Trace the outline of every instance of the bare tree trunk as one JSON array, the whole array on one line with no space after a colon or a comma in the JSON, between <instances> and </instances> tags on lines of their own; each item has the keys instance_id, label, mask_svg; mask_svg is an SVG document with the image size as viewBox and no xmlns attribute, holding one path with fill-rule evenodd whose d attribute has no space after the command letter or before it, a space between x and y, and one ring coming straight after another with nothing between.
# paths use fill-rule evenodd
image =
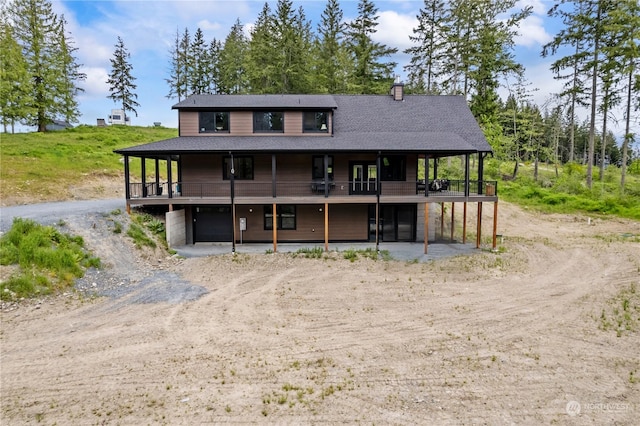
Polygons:
<instances>
[{"instance_id":1,"label":"bare tree trunk","mask_svg":"<svg viewBox=\"0 0 640 426\"><path fill-rule=\"evenodd\" d=\"M599 50L599 40L600 36L598 27L596 27L594 38L594 63L592 73L591 104L591 111L589 137L587 161L587 171L586 182L589 189L592 189L593 163L595 146L595 123L596 117L597 87L598 56ZM601 18L601 5L598 4L597 16L596 21L598 26Z\"/></svg>"},{"instance_id":2,"label":"bare tree trunk","mask_svg":"<svg viewBox=\"0 0 640 426\"><path fill-rule=\"evenodd\" d=\"M622 154L621 177L621 193L624 193L625 185L626 174L626 170L628 154L628 150L629 142L631 138L630 127L630 117L632 97L632 80L634 69L633 62L631 62L629 72L628 87L627 102L626 115L625 119L626 123L625 128L625 134L622 147Z\"/></svg>"},{"instance_id":3,"label":"bare tree trunk","mask_svg":"<svg viewBox=\"0 0 640 426\"><path fill-rule=\"evenodd\" d=\"M608 107L608 102L607 100L609 89L606 87L604 97L605 101L603 107L603 114L604 112L603 120L603 124L601 145L601 155L599 167L599 179L602 183L604 180L604 167L606 151L606 143L607 145L606 138L607 123Z\"/></svg>"}]
</instances>

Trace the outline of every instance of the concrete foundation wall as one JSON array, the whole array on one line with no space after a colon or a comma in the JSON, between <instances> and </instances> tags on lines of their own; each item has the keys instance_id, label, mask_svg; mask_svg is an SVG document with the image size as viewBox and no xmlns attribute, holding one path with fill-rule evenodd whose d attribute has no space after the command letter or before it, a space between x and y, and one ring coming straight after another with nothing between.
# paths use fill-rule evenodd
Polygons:
<instances>
[{"instance_id":1,"label":"concrete foundation wall","mask_svg":"<svg viewBox=\"0 0 640 426\"><path fill-rule=\"evenodd\" d=\"M166 236L169 247L184 245L186 244L186 242L185 209L172 211L166 213Z\"/></svg>"}]
</instances>

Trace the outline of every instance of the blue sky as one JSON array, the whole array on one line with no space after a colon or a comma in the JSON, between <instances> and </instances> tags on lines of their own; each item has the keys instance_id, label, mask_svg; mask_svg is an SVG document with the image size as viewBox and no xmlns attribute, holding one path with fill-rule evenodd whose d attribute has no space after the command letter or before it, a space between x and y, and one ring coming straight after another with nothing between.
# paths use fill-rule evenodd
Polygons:
<instances>
[{"instance_id":1,"label":"blue sky","mask_svg":"<svg viewBox=\"0 0 640 426\"><path fill-rule=\"evenodd\" d=\"M223 1L128 0L114 1L76 0L52 1L56 13L65 15L73 39L77 48L76 56L88 78L81 84L85 91L79 98L81 114L80 123L95 124L97 118L107 118L112 108L118 108L108 97L108 87L106 81L117 37L121 36L131 55L133 74L136 78L139 107L137 117L131 117L134 125L149 126L158 121L169 127L177 127L177 113L170 108L178 99L167 99L168 87L165 81L169 72L169 54L177 28L181 33L186 26L192 34L198 27L202 29L207 40L224 40L234 22L239 18L246 30L250 28L264 4L263 0ZM554 58L540 58L541 46L548 42L558 30L558 24L545 15L554 2L547 0L519 0L518 9L528 5L533 6L533 14L520 26L515 58L526 67L526 77L537 90L532 97L539 105L543 105L551 93L558 92L562 83L555 81L548 67ZM410 46L409 36L416 25L416 17L424 1L393 0L389 1L376 1L379 17L375 41L403 50ZM293 1L295 9L301 5L315 30L327 0ZM346 20L357 17L357 0L341 0L340 4ZM402 68L408 61L407 55L399 54L393 60L398 62L396 74L404 75ZM503 88L500 95L506 96L507 90ZM273 10L277 2L269 1Z\"/></svg>"}]
</instances>

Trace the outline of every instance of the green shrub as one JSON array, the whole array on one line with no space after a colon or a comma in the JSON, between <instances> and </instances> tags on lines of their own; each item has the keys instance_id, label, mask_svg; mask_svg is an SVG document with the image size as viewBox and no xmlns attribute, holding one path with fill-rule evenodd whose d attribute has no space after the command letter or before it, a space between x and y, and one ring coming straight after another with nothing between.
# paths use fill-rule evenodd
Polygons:
<instances>
[{"instance_id":1,"label":"green shrub","mask_svg":"<svg viewBox=\"0 0 640 426\"><path fill-rule=\"evenodd\" d=\"M100 267L100 261L98 257L93 257L84 250L84 242L82 238L61 233L51 226L43 226L27 219L15 218L11 228L0 240L0 264L5 265L19 265L19 271L4 282L0 284L0 298L4 300L10 300L16 297L28 297L38 294L44 294L73 285L75 279L83 276L85 267Z\"/></svg>"},{"instance_id":2,"label":"green shrub","mask_svg":"<svg viewBox=\"0 0 640 426\"><path fill-rule=\"evenodd\" d=\"M141 248L142 246L146 246L154 248L156 247L156 243L147 235L143 228L135 223L131 223L129 228L126 234L133 239L134 243L137 248Z\"/></svg>"},{"instance_id":3,"label":"green shrub","mask_svg":"<svg viewBox=\"0 0 640 426\"><path fill-rule=\"evenodd\" d=\"M295 254L303 254L305 258L320 258L323 256L324 250L320 247L316 247L312 248L302 248L297 250Z\"/></svg>"}]
</instances>

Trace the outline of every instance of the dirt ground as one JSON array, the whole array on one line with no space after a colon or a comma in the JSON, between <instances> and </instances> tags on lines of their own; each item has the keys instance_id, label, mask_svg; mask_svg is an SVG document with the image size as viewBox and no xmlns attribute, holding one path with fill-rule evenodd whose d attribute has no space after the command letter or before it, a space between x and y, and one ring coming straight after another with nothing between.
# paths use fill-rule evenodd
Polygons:
<instances>
[{"instance_id":1,"label":"dirt ground","mask_svg":"<svg viewBox=\"0 0 640 426\"><path fill-rule=\"evenodd\" d=\"M3 307L1 318L1 424L179 424L256 423L299 424L348 423L413 425L418 424L636 424L640 415L640 305L640 222L532 213L507 203L500 203L499 233L505 236L498 253L482 250L473 255L421 263L359 259L352 263L334 252L323 259L307 259L281 253L181 259L160 252L139 251L109 230L112 222L126 219L96 215L84 223L69 223L70 230L84 235L90 248L103 259L106 267L82 280L83 291ZM169 286L193 297L158 297ZM104 289L102 298L87 296L91 288Z\"/></svg>"}]
</instances>

